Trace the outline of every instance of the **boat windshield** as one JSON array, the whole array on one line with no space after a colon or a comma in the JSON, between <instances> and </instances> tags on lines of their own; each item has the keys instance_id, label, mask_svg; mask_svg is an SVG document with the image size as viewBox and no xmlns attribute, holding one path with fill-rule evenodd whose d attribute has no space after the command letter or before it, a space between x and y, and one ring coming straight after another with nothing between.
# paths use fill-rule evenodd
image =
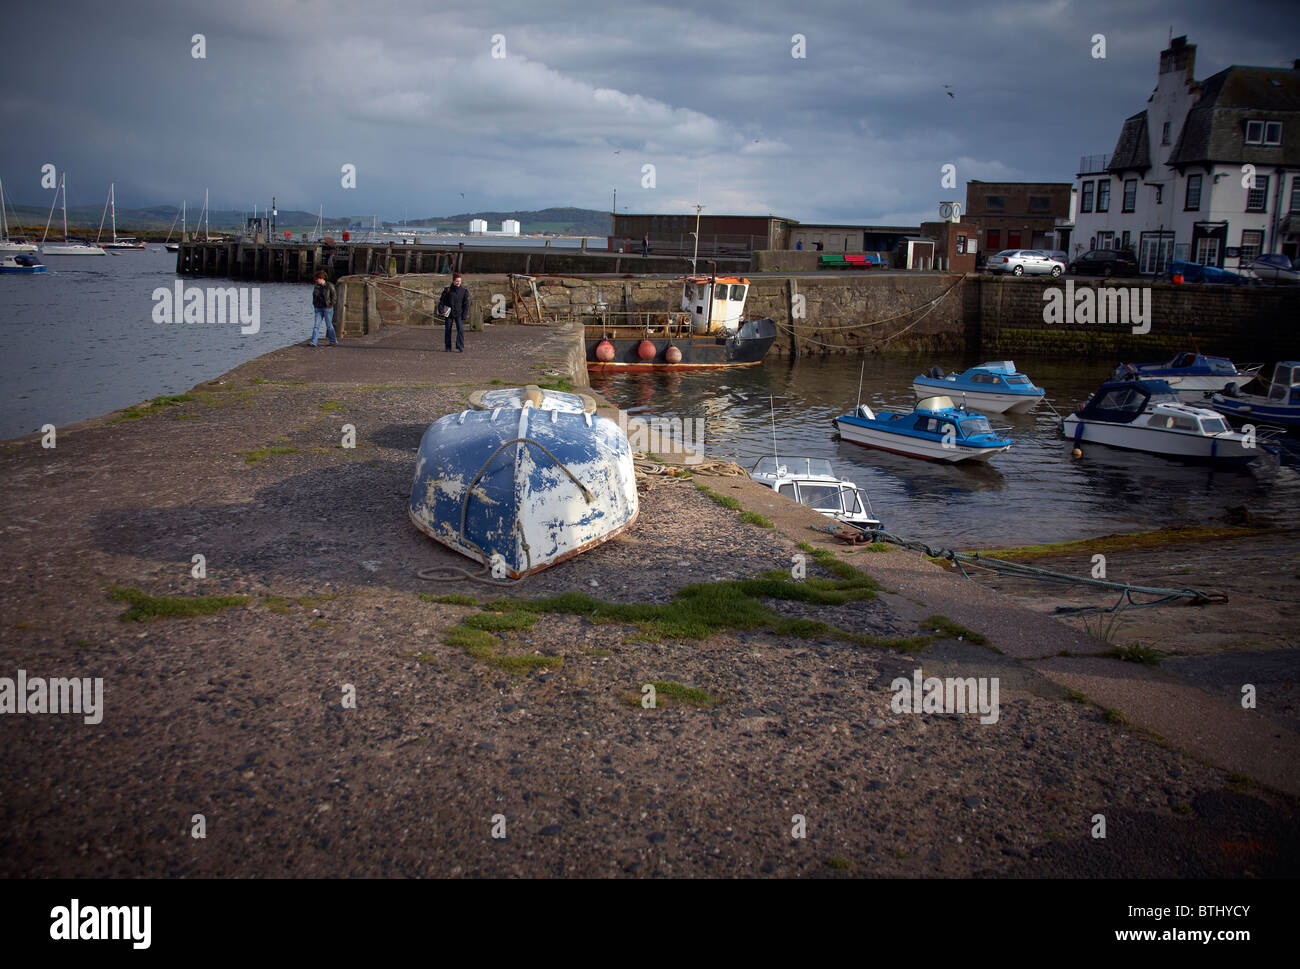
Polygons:
<instances>
[{"instance_id":1,"label":"boat windshield","mask_svg":"<svg viewBox=\"0 0 1300 969\"><path fill-rule=\"evenodd\" d=\"M959 422L960 427L964 436L968 438L979 435L992 434L992 428L986 417L975 417L965 419Z\"/></svg>"},{"instance_id":2,"label":"boat windshield","mask_svg":"<svg viewBox=\"0 0 1300 969\"><path fill-rule=\"evenodd\" d=\"M843 511L843 507L840 487L836 485L824 485L800 484L799 491L799 502L807 506L819 510Z\"/></svg>"},{"instance_id":3,"label":"boat windshield","mask_svg":"<svg viewBox=\"0 0 1300 969\"><path fill-rule=\"evenodd\" d=\"M1203 418L1200 422L1202 430L1205 434L1217 434L1225 432L1227 429L1225 423L1222 419L1214 418Z\"/></svg>"},{"instance_id":4,"label":"boat windshield","mask_svg":"<svg viewBox=\"0 0 1300 969\"><path fill-rule=\"evenodd\" d=\"M1005 378L1007 383L1013 385L1028 385L1030 382L1029 378L1025 376L1009 376Z\"/></svg>"}]
</instances>

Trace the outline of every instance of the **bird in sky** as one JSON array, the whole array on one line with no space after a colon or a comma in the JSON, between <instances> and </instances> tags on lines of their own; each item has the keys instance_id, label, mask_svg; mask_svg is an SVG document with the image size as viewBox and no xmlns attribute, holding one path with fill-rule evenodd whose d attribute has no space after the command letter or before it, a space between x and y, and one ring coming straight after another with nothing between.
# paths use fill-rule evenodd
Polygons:
<instances>
[{"instance_id":1,"label":"bird in sky","mask_svg":"<svg viewBox=\"0 0 1300 969\"><path fill-rule=\"evenodd\" d=\"M944 84L943 87L950 98L955 98L955 94L951 88L951 86L947 84Z\"/></svg>"}]
</instances>

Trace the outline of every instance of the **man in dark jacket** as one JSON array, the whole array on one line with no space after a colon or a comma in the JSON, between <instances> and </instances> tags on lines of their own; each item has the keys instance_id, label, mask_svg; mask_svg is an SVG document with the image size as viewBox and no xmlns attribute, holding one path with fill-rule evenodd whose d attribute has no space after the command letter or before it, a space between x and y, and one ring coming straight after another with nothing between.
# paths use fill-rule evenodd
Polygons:
<instances>
[{"instance_id":1,"label":"man in dark jacket","mask_svg":"<svg viewBox=\"0 0 1300 969\"><path fill-rule=\"evenodd\" d=\"M324 270L318 270L315 276L315 284L313 288L312 303L314 310L313 332L310 343L311 347L317 347L320 328L323 321L330 346L335 346L339 343L332 322L333 310L336 303L336 288L330 283Z\"/></svg>"},{"instance_id":2,"label":"man in dark jacket","mask_svg":"<svg viewBox=\"0 0 1300 969\"><path fill-rule=\"evenodd\" d=\"M464 321L468 315L470 302L468 290L462 283L462 276L458 273L453 276L452 284L442 291L438 305L438 310L444 321L445 351L450 352L452 348L451 339L451 329L454 321L456 329L456 350L464 353Z\"/></svg>"}]
</instances>

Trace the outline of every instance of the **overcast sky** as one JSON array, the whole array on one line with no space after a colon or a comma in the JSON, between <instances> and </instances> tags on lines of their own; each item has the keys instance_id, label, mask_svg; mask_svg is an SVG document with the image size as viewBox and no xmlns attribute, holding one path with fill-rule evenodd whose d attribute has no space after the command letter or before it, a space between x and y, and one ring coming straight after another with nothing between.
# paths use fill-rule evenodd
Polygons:
<instances>
[{"instance_id":1,"label":"overcast sky","mask_svg":"<svg viewBox=\"0 0 1300 969\"><path fill-rule=\"evenodd\" d=\"M711 213L777 214L804 221L918 224L945 198L964 199L966 179L1071 181L1081 155L1111 151L1124 118L1145 106L1171 28L1198 46L1196 76L1201 79L1231 64L1287 66L1300 55L1300 19L1288 2L1072 2L1068 0L975 3L692 0L655 3L475 0L459 3L246 0L68 1L7 6L0 44L7 81L0 96L0 177L15 202L49 205L39 172L46 162L68 172L70 204L101 204L111 180L119 207L200 202L208 186L214 208L252 208L276 196L280 207L397 219L567 204L608 211L615 186L620 212L686 212L699 197ZM957 190L939 185L944 164L956 165ZM1105 34L1106 59L1092 58L1093 34ZM344 164L356 165L356 188L341 187ZM207 58L193 58L191 37L203 33ZM645 164L655 165L655 188L642 188ZM795 33L805 37L805 58L792 57ZM494 34L504 36L504 57L493 57Z\"/></svg>"}]
</instances>

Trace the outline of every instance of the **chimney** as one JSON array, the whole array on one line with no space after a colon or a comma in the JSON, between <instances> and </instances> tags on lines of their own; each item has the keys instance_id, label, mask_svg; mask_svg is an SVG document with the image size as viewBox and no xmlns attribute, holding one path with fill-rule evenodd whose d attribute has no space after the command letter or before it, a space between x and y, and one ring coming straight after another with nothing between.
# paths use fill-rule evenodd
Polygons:
<instances>
[{"instance_id":1,"label":"chimney","mask_svg":"<svg viewBox=\"0 0 1300 969\"><path fill-rule=\"evenodd\" d=\"M1196 46L1187 44L1187 39L1184 35L1172 39L1169 47L1160 53L1159 70L1160 75L1177 72L1184 72L1186 81L1190 84L1193 80Z\"/></svg>"}]
</instances>

